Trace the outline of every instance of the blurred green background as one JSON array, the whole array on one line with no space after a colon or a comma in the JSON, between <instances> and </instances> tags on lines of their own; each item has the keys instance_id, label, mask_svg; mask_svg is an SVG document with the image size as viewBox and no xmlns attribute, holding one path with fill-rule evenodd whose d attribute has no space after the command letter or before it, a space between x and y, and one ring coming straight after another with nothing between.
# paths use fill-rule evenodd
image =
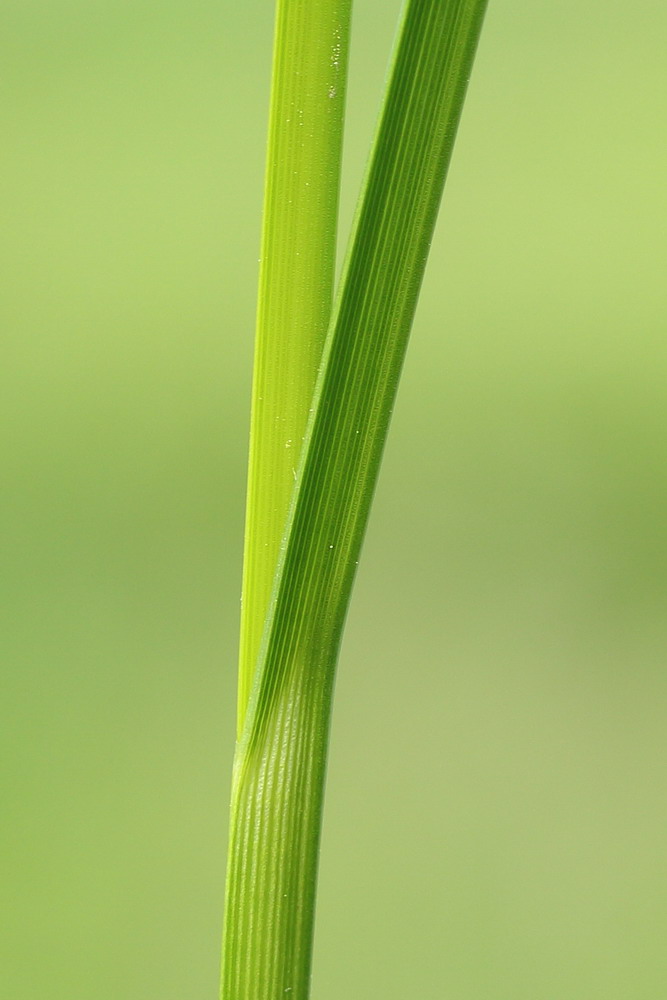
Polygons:
<instances>
[{"instance_id":1,"label":"blurred green background","mask_svg":"<svg viewBox=\"0 0 667 1000\"><path fill-rule=\"evenodd\" d=\"M667 8L656 0L545 4L491 0L409 353L341 657L325 821L313 991L316 1000L418 997L459 1000L652 1000L667 994L667 674L666 387L667 383L665 62ZM233 723L245 459L273 4L268 0L4 0L2 13L1 322L2 692L2 925L0 994L4 1000L209 1000L216 996ZM342 218L347 230L364 162L398 9L396 0L356 0Z\"/></svg>"}]
</instances>

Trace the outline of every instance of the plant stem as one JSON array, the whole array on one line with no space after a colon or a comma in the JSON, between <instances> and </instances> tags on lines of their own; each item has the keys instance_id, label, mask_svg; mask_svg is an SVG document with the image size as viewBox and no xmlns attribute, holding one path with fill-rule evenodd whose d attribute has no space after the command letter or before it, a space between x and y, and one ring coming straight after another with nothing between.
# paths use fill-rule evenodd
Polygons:
<instances>
[{"instance_id":1,"label":"plant stem","mask_svg":"<svg viewBox=\"0 0 667 1000\"><path fill-rule=\"evenodd\" d=\"M332 693L338 648L404 354L485 7L487 0L409 0L406 6L383 110L337 301L324 348L260 649L235 757L223 959L222 1000L307 1000L309 989L317 862Z\"/></svg>"},{"instance_id":2,"label":"plant stem","mask_svg":"<svg viewBox=\"0 0 667 1000\"><path fill-rule=\"evenodd\" d=\"M263 221L252 402L238 694L238 731L240 735L251 687L311 401L331 309L334 276L342 138L351 0L279 0L277 7Z\"/></svg>"}]
</instances>

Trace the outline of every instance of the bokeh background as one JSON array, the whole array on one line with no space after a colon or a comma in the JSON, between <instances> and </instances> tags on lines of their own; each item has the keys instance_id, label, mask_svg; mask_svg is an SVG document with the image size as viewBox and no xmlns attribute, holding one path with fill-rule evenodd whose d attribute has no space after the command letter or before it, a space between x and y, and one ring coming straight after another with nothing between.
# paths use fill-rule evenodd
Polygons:
<instances>
[{"instance_id":1,"label":"bokeh background","mask_svg":"<svg viewBox=\"0 0 667 1000\"><path fill-rule=\"evenodd\" d=\"M544 4L491 0L398 401L340 663L324 833L313 990L315 1000L421 997L436 1000L653 1000L667 994L667 619L667 461L666 143L665 126L667 8L656 0ZM273 6L270 0L4 0L2 7L1 464L2 550L2 916L0 994L4 1000L211 1000L217 993L229 773L232 749L245 458ZM342 220L347 231L374 121L398 7L397 0L356 0Z\"/></svg>"}]
</instances>

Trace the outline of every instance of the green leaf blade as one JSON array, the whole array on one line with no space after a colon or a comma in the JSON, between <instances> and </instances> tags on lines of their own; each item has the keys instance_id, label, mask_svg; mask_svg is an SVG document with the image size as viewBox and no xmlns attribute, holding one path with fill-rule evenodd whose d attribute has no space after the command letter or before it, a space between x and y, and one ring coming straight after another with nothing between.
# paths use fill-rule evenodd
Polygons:
<instances>
[{"instance_id":1,"label":"green leaf blade","mask_svg":"<svg viewBox=\"0 0 667 1000\"><path fill-rule=\"evenodd\" d=\"M486 0L413 0L408 4L381 122L324 355L291 512L287 544L278 574L246 736L250 744L259 739L275 693L295 663L319 661L323 651L337 648L395 396L398 381L484 10Z\"/></svg>"}]
</instances>

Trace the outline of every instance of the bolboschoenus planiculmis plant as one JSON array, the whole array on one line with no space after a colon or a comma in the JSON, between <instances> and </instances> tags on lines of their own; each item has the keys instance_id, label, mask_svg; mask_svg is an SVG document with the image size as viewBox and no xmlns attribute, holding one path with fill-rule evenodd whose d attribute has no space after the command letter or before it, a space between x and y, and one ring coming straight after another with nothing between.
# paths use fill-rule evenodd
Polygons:
<instances>
[{"instance_id":1,"label":"bolboschoenus planiculmis plant","mask_svg":"<svg viewBox=\"0 0 667 1000\"><path fill-rule=\"evenodd\" d=\"M252 401L238 693L238 728L233 773L222 961L222 1000L307 1000L309 989L318 852L333 682L341 635L407 341L487 0L409 0L404 6L378 125L338 289L333 293L341 153L351 0L278 0L277 7Z\"/></svg>"}]
</instances>

